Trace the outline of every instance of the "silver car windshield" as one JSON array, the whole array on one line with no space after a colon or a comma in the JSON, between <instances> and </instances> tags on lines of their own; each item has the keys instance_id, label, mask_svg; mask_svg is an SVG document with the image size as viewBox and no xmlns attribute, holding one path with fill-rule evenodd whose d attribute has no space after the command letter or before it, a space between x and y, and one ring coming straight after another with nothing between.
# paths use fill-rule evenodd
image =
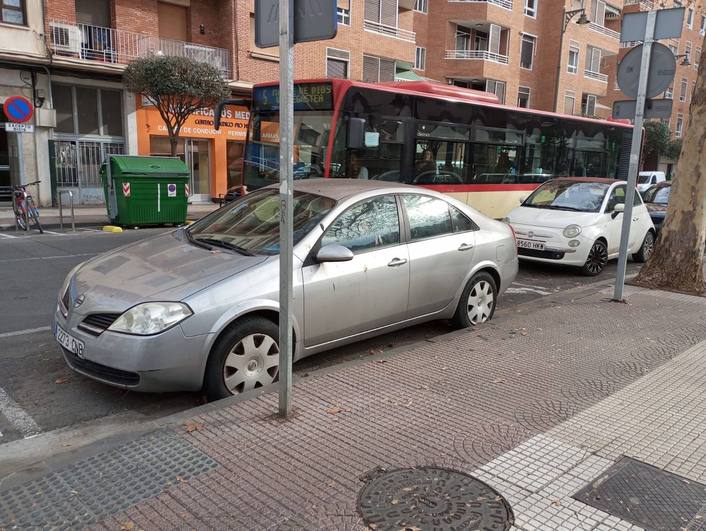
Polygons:
<instances>
[{"instance_id":1,"label":"silver car windshield","mask_svg":"<svg viewBox=\"0 0 706 531\"><path fill-rule=\"evenodd\" d=\"M280 199L278 190L268 189L250 194L240 199L194 224L187 230L190 239L209 246L226 248L247 255L259 254L274 255L279 254L279 231ZM296 244L324 218L336 204L336 200L315 194L295 192L294 197L293 219L294 244Z\"/></svg>"},{"instance_id":2,"label":"silver car windshield","mask_svg":"<svg viewBox=\"0 0 706 531\"><path fill-rule=\"evenodd\" d=\"M522 205L528 207L586 212L596 212L600 211L605 195L610 186L610 183L581 182L557 180L546 183L533 192Z\"/></svg>"}]
</instances>

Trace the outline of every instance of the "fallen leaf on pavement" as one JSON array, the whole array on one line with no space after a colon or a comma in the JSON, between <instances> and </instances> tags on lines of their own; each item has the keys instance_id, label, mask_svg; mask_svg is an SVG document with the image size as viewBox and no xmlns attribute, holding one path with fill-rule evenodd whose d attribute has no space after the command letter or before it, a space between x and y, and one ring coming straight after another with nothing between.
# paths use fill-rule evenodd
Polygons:
<instances>
[{"instance_id":1,"label":"fallen leaf on pavement","mask_svg":"<svg viewBox=\"0 0 706 531\"><path fill-rule=\"evenodd\" d=\"M326 409L325 410L326 413L334 415L345 411L344 409L338 406L334 406Z\"/></svg>"},{"instance_id":2,"label":"fallen leaf on pavement","mask_svg":"<svg viewBox=\"0 0 706 531\"><path fill-rule=\"evenodd\" d=\"M67 383L68 383L69 379L66 377L59 377L61 378L57 378L54 383L60 385Z\"/></svg>"},{"instance_id":3,"label":"fallen leaf on pavement","mask_svg":"<svg viewBox=\"0 0 706 531\"><path fill-rule=\"evenodd\" d=\"M131 531L135 529L135 524L132 522L124 522L126 523L122 523L120 529L122 531Z\"/></svg>"},{"instance_id":4,"label":"fallen leaf on pavement","mask_svg":"<svg viewBox=\"0 0 706 531\"><path fill-rule=\"evenodd\" d=\"M375 363L381 363L379 364L385 363L388 361L386 360L375 360Z\"/></svg>"},{"instance_id":5,"label":"fallen leaf on pavement","mask_svg":"<svg viewBox=\"0 0 706 531\"><path fill-rule=\"evenodd\" d=\"M505 383L506 380L503 378L497 378L493 380L493 383L499 384L500 383Z\"/></svg>"},{"instance_id":6,"label":"fallen leaf on pavement","mask_svg":"<svg viewBox=\"0 0 706 531\"><path fill-rule=\"evenodd\" d=\"M556 499L552 501L552 505L555 506L561 506L561 501L558 499Z\"/></svg>"},{"instance_id":7,"label":"fallen leaf on pavement","mask_svg":"<svg viewBox=\"0 0 706 531\"><path fill-rule=\"evenodd\" d=\"M383 350L379 348L373 348L368 351L368 355L379 355L383 353Z\"/></svg>"},{"instance_id":8,"label":"fallen leaf on pavement","mask_svg":"<svg viewBox=\"0 0 706 531\"><path fill-rule=\"evenodd\" d=\"M203 424L195 421L187 421L184 425L186 432L190 433L194 431L197 431L203 428Z\"/></svg>"},{"instance_id":9,"label":"fallen leaf on pavement","mask_svg":"<svg viewBox=\"0 0 706 531\"><path fill-rule=\"evenodd\" d=\"M177 475L176 477L176 481L180 483L186 482L187 481L184 477Z\"/></svg>"}]
</instances>

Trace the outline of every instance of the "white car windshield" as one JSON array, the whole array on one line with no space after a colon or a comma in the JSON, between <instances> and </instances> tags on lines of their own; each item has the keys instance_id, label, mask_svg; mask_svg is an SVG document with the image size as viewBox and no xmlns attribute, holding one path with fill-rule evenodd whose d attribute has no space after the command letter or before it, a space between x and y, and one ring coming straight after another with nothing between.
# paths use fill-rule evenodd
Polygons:
<instances>
[{"instance_id":1,"label":"white car windshield","mask_svg":"<svg viewBox=\"0 0 706 531\"><path fill-rule=\"evenodd\" d=\"M639 176L638 174L637 183L640 184L644 184L649 182L651 176L650 174L644 175L640 174Z\"/></svg>"},{"instance_id":2,"label":"white car windshield","mask_svg":"<svg viewBox=\"0 0 706 531\"><path fill-rule=\"evenodd\" d=\"M579 182L567 180L556 180L545 183L534 191L522 205L526 207L574 211L587 212L596 212L600 211L606 193L610 187L610 183L592 182Z\"/></svg>"},{"instance_id":3,"label":"white car windshield","mask_svg":"<svg viewBox=\"0 0 706 531\"><path fill-rule=\"evenodd\" d=\"M191 226L187 231L187 236L192 242L212 247L226 248L241 254L250 255L260 254L275 255L279 253L279 233L280 201L278 189L266 189L248 195L215 212ZM335 200L324 196L294 191L293 221L293 228L295 245L319 223L331 210L336 204Z\"/></svg>"}]
</instances>

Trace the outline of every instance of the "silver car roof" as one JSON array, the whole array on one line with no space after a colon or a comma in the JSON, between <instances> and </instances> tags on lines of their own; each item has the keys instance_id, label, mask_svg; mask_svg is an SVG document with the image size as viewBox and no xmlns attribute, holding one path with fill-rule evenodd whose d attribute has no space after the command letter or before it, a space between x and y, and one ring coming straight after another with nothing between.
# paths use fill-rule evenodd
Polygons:
<instances>
[{"instance_id":1,"label":"silver car roof","mask_svg":"<svg viewBox=\"0 0 706 531\"><path fill-rule=\"evenodd\" d=\"M308 179L298 180L294 182L294 191L311 193L331 198L338 202L343 199L362 192L381 190L398 189L419 190L419 186L413 186L400 183L360 179L320 178L316 179ZM274 184L265 187L271 189L275 189L279 188L279 184Z\"/></svg>"}]
</instances>

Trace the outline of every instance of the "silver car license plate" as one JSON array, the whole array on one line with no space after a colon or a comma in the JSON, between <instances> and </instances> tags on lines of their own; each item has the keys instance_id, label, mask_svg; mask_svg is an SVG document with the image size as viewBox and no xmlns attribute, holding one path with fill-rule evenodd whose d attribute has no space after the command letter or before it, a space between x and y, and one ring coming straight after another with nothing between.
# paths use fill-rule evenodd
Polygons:
<instances>
[{"instance_id":1,"label":"silver car license plate","mask_svg":"<svg viewBox=\"0 0 706 531\"><path fill-rule=\"evenodd\" d=\"M72 336L57 324L55 331L55 338L61 346L82 358L85 348L85 343L82 341Z\"/></svg>"},{"instance_id":2,"label":"silver car license plate","mask_svg":"<svg viewBox=\"0 0 706 531\"><path fill-rule=\"evenodd\" d=\"M544 250L545 245L544 242L536 241L525 240L517 239L517 248L523 248L537 250Z\"/></svg>"}]
</instances>

